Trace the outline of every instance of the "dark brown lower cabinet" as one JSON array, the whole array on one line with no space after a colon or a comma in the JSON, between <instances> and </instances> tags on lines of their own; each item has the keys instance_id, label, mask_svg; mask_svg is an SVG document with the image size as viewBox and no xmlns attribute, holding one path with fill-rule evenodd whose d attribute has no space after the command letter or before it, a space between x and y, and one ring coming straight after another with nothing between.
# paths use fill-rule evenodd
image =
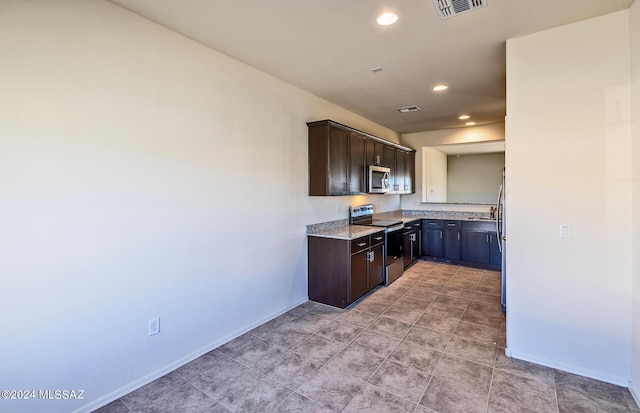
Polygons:
<instances>
[{"instance_id":1,"label":"dark brown lower cabinet","mask_svg":"<svg viewBox=\"0 0 640 413\"><path fill-rule=\"evenodd\" d=\"M351 261L349 303L354 301L368 292L368 278L369 250L364 250L351 255Z\"/></svg>"},{"instance_id":2,"label":"dark brown lower cabinet","mask_svg":"<svg viewBox=\"0 0 640 413\"><path fill-rule=\"evenodd\" d=\"M451 262L451 260L461 260L461 246L460 221L454 220L445 220L443 223L443 256L446 262Z\"/></svg>"},{"instance_id":3,"label":"dark brown lower cabinet","mask_svg":"<svg viewBox=\"0 0 640 413\"><path fill-rule=\"evenodd\" d=\"M422 237L421 227L422 228L421 220L415 220L417 221L407 222L403 230L403 260L405 269L412 264L417 261L421 253Z\"/></svg>"},{"instance_id":4,"label":"dark brown lower cabinet","mask_svg":"<svg viewBox=\"0 0 640 413\"><path fill-rule=\"evenodd\" d=\"M445 220L429 219L422 219L422 259L471 266L493 270L501 270L501 253L498 247L494 221Z\"/></svg>"},{"instance_id":5,"label":"dark brown lower cabinet","mask_svg":"<svg viewBox=\"0 0 640 413\"><path fill-rule=\"evenodd\" d=\"M352 240L347 240L310 236L308 238L308 291L310 300L338 307L344 308L384 281L384 231Z\"/></svg>"}]
</instances>

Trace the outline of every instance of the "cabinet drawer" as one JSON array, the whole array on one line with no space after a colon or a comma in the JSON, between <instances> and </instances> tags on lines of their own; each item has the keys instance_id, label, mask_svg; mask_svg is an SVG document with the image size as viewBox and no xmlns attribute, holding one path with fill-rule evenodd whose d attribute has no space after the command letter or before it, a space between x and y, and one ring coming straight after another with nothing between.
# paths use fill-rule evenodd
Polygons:
<instances>
[{"instance_id":1,"label":"cabinet drawer","mask_svg":"<svg viewBox=\"0 0 640 413\"><path fill-rule=\"evenodd\" d=\"M373 234L370 237L370 245L373 246L384 243L385 237L384 232L381 232Z\"/></svg>"},{"instance_id":2,"label":"cabinet drawer","mask_svg":"<svg viewBox=\"0 0 640 413\"><path fill-rule=\"evenodd\" d=\"M413 221L410 221L405 223L404 226L404 231L406 232L410 230L420 230L422 226L422 220L417 220Z\"/></svg>"},{"instance_id":3,"label":"cabinet drawer","mask_svg":"<svg viewBox=\"0 0 640 413\"><path fill-rule=\"evenodd\" d=\"M461 225L461 229L465 231L495 231L496 227L495 221L463 221Z\"/></svg>"},{"instance_id":4,"label":"cabinet drawer","mask_svg":"<svg viewBox=\"0 0 640 413\"><path fill-rule=\"evenodd\" d=\"M423 218L422 223L423 228L428 229L442 229L443 227L443 220L435 219L424 219Z\"/></svg>"},{"instance_id":5,"label":"cabinet drawer","mask_svg":"<svg viewBox=\"0 0 640 413\"><path fill-rule=\"evenodd\" d=\"M365 249L369 248L371 244L370 241L370 236L365 236L367 237L363 237L355 239L351 241L351 254L354 254L364 249Z\"/></svg>"},{"instance_id":6,"label":"cabinet drawer","mask_svg":"<svg viewBox=\"0 0 640 413\"><path fill-rule=\"evenodd\" d=\"M446 220L444 221L443 222L443 226L445 230L460 230L461 225L459 220Z\"/></svg>"}]
</instances>

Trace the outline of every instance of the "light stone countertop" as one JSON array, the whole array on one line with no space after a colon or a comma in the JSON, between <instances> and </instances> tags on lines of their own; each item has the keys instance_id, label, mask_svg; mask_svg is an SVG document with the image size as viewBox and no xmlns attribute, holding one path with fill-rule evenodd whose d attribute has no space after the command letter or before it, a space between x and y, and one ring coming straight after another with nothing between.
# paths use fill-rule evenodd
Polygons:
<instances>
[{"instance_id":1,"label":"light stone countertop","mask_svg":"<svg viewBox=\"0 0 640 413\"><path fill-rule=\"evenodd\" d=\"M306 234L310 236L339 239L351 240L376 233L385 229L379 227L352 225L346 225L322 230L310 231Z\"/></svg>"},{"instance_id":2,"label":"light stone countertop","mask_svg":"<svg viewBox=\"0 0 640 413\"><path fill-rule=\"evenodd\" d=\"M488 219L488 213L452 211L395 211L378 214L374 214L374 218L385 220L397 220L405 223L423 219L444 219L466 221L493 221ZM377 227L353 225L349 225L347 219L341 220L309 225L307 227L307 235L310 236L351 240L378 232L383 228Z\"/></svg>"}]
</instances>

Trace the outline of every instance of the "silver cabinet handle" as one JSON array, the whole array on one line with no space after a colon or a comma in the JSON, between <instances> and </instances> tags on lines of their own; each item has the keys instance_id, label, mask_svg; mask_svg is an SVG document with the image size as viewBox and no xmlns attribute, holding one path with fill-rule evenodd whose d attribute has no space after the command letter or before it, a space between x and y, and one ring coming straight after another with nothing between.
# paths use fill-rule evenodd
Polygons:
<instances>
[{"instance_id":1,"label":"silver cabinet handle","mask_svg":"<svg viewBox=\"0 0 640 413\"><path fill-rule=\"evenodd\" d=\"M374 237L375 240L378 241L382 240L384 238L382 237Z\"/></svg>"},{"instance_id":2,"label":"silver cabinet handle","mask_svg":"<svg viewBox=\"0 0 640 413\"><path fill-rule=\"evenodd\" d=\"M357 246L361 247L366 245L366 242L361 243L357 244Z\"/></svg>"},{"instance_id":3,"label":"silver cabinet handle","mask_svg":"<svg viewBox=\"0 0 640 413\"><path fill-rule=\"evenodd\" d=\"M458 240L460 240L460 232L458 232L457 235Z\"/></svg>"},{"instance_id":4,"label":"silver cabinet handle","mask_svg":"<svg viewBox=\"0 0 640 413\"><path fill-rule=\"evenodd\" d=\"M457 224L452 223L448 223L447 226L452 227L453 227Z\"/></svg>"},{"instance_id":5,"label":"silver cabinet handle","mask_svg":"<svg viewBox=\"0 0 640 413\"><path fill-rule=\"evenodd\" d=\"M440 236L441 240L443 237L443 233L444 232L440 231Z\"/></svg>"},{"instance_id":6,"label":"silver cabinet handle","mask_svg":"<svg viewBox=\"0 0 640 413\"><path fill-rule=\"evenodd\" d=\"M375 258L375 251L371 251L369 254L369 260L370 262L374 262Z\"/></svg>"},{"instance_id":7,"label":"silver cabinet handle","mask_svg":"<svg viewBox=\"0 0 640 413\"><path fill-rule=\"evenodd\" d=\"M415 226L413 227L418 227L422 224L419 223L417 223L413 225Z\"/></svg>"}]
</instances>

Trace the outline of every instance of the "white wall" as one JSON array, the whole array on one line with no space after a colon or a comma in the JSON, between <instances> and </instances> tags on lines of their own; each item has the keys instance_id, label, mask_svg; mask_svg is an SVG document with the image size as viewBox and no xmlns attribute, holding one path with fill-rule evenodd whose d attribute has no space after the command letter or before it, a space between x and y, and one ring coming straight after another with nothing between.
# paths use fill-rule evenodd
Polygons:
<instances>
[{"instance_id":1,"label":"white wall","mask_svg":"<svg viewBox=\"0 0 640 413\"><path fill-rule=\"evenodd\" d=\"M401 140L403 145L416 149L416 194L402 195L402 209L423 210L472 211L489 212L490 205L482 205L466 204L462 205L448 204L435 204L421 203L426 197L425 193L427 186L425 182L426 172L423 167L424 161L420 162L423 158L424 147L452 144L488 142L501 141L505 139L505 123L498 123L489 125L421 132L402 135Z\"/></svg>"},{"instance_id":2,"label":"white wall","mask_svg":"<svg viewBox=\"0 0 640 413\"><path fill-rule=\"evenodd\" d=\"M421 148L422 156L416 164L420 163L420 168L422 172L420 177L422 184L420 189L423 195L426 199L422 198L424 202L446 202L448 197L447 188L447 181L448 177L447 170L447 155L435 149L427 147ZM424 169L422 165L429 165Z\"/></svg>"},{"instance_id":3,"label":"white wall","mask_svg":"<svg viewBox=\"0 0 640 413\"><path fill-rule=\"evenodd\" d=\"M508 352L516 357L626 386L630 376L631 344L631 171L629 95L630 70L629 51L629 10L507 41L507 120L506 125L507 213L507 336ZM572 239L560 239L560 224L571 224Z\"/></svg>"},{"instance_id":4,"label":"white wall","mask_svg":"<svg viewBox=\"0 0 640 413\"><path fill-rule=\"evenodd\" d=\"M640 403L640 252L640 203L640 1L634 1L630 11L631 69L631 114L632 166L633 190L632 215L633 227L632 251L634 251L632 264L633 284L633 296L632 305L633 323L632 332L633 336L630 389L638 403Z\"/></svg>"},{"instance_id":5,"label":"white wall","mask_svg":"<svg viewBox=\"0 0 640 413\"><path fill-rule=\"evenodd\" d=\"M3 389L84 389L84 401L0 401L0 411L16 412L90 410L112 400L307 299L306 225L346 217L345 205L375 201L380 211L400 208L399 196L319 198L307 197L307 121L330 118L393 141L399 141L397 134L102 0L4 1L0 5L0 114L0 275L3 293L0 302L0 381ZM147 321L159 315L162 334L148 338Z\"/></svg>"},{"instance_id":6,"label":"white wall","mask_svg":"<svg viewBox=\"0 0 640 413\"><path fill-rule=\"evenodd\" d=\"M449 156L447 176L448 190L448 202L457 202L496 203L500 187L502 184L502 175L505 164L505 154L503 153L469 154L469 155Z\"/></svg>"}]
</instances>

